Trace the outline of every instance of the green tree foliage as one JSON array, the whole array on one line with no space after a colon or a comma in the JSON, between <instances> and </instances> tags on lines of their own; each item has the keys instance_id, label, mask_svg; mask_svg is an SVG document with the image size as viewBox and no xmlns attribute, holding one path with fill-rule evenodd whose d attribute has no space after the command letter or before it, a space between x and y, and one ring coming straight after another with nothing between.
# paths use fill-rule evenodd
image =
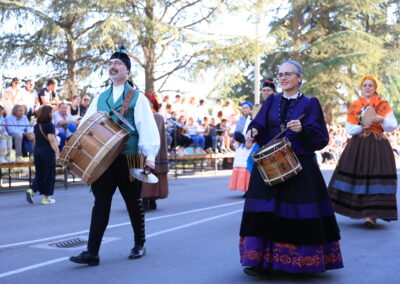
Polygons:
<instances>
[{"instance_id":1,"label":"green tree foliage","mask_svg":"<svg viewBox=\"0 0 400 284\"><path fill-rule=\"evenodd\" d=\"M70 97L78 92L77 83L86 79L88 75L102 67L104 60L102 56L105 49L109 49L114 43L110 36L115 29L121 27L119 20L112 17L107 13L107 7L102 5L103 1L92 1L86 0L76 1L72 0L62 1L47 1L14 0L10 1L0 1L0 5L3 24L11 21L16 23L16 27L3 33L0 38L0 47L3 52L2 61L18 60L23 64L28 63L47 64L55 70L55 76L64 80L64 97Z\"/></svg>"},{"instance_id":2,"label":"green tree foliage","mask_svg":"<svg viewBox=\"0 0 400 284\"><path fill-rule=\"evenodd\" d=\"M362 1L324 1L304 0L300 1L290 1L290 6L286 15L271 22L271 33L280 47L265 55L262 67L264 75L276 74L277 65L286 60L291 59L299 61L305 69L306 79L303 90L307 95L319 97L328 123L332 123L335 118L335 111L339 113L345 113L349 104L358 97L358 79L367 74L377 74L383 84L380 89L380 93L394 102L398 100L399 65L398 46L399 41L397 13L397 24L388 22L388 7L392 5L391 1L366 0Z\"/></svg>"},{"instance_id":3,"label":"green tree foliage","mask_svg":"<svg viewBox=\"0 0 400 284\"><path fill-rule=\"evenodd\" d=\"M233 78L239 72L241 63L252 59L256 45L247 37L236 37L224 35L218 32L217 18L228 9L233 9L233 3L238 3L242 1L229 1L215 0L211 1L191 0L174 1L170 0L157 1L151 0L121 0L115 2L116 12L125 22L128 28L122 35L122 40L127 43L129 53L143 71L145 75L145 93L151 93L161 91L170 77L174 74L180 74L190 80L212 67L219 72L226 72L227 77ZM221 80L214 91L219 93L226 89L226 80Z\"/></svg>"}]
</instances>

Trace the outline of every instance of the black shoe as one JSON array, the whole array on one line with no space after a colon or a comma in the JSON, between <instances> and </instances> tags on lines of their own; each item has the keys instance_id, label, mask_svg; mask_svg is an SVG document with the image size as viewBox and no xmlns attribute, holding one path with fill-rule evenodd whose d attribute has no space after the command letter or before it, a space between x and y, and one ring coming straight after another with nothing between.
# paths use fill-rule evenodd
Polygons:
<instances>
[{"instance_id":1,"label":"black shoe","mask_svg":"<svg viewBox=\"0 0 400 284\"><path fill-rule=\"evenodd\" d=\"M149 199L145 198L142 198L142 207L144 211L148 211L149 209Z\"/></svg>"},{"instance_id":2,"label":"black shoe","mask_svg":"<svg viewBox=\"0 0 400 284\"><path fill-rule=\"evenodd\" d=\"M77 256L73 256L69 258L70 261L76 263L82 264L86 264L90 266L95 266L99 265L99 257L98 255L94 255L90 253L87 251L83 251L82 253Z\"/></svg>"},{"instance_id":3,"label":"black shoe","mask_svg":"<svg viewBox=\"0 0 400 284\"><path fill-rule=\"evenodd\" d=\"M258 267L245 267L243 270L244 273L250 276L257 277L266 277L270 276L270 275L269 271L263 269Z\"/></svg>"},{"instance_id":4,"label":"black shoe","mask_svg":"<svg viewBox=\"0 0 400 284\"><path fill-rule=\"evenodd\" d=\"M145 255L146 250L144 246L135 246L131 251L130 255L129 255L128 259L134 259L139 258Z\"/></svg>"},{"instance_id":5,"label":"black shoe","mask_svg":"<svg viewBox=\"0 0 400 284\"><path fill-rule=\"evenodd\" d=\"M148 206L148 210L156 210L157 208L156 200L149 200Z\"/></svg>"}]
</instances>

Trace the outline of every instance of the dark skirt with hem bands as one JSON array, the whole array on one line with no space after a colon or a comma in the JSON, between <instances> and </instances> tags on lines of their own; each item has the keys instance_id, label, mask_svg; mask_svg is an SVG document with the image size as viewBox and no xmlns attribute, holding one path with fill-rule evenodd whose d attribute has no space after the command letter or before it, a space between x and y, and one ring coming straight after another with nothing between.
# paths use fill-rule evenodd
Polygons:
<instances>
[{"instance_id":1,"label":"dark skirt with hem bands","mask_svg":"<svg viewBox=\"0 0 400 284\"><path fill-rule=\"evenodd\" d=\"M293 273L312 272L320 272L343 267L342 258L339 245L340 234L330 199L327 192L325 183L314 156L298 156L303 169L298 175L285 182L272 187L266 185L256 167L253 168L243 214L240 232L240 245L241 265L246 266L255 266L270 270L281 270Z\"/></svg>"},{"instance_id":2,"label":"dark skirt with hem bands","mask_svg":"<svg viewBox=\"0 0 400 284\"><path fill-rule=\"evenodd\" d=\"M343 215L353 218L361 218L370 217L379 218L388 221L397 220L397 203L396 199L397 183L397 177L395 161L392 149L389 142L383 134L373 133L366 133L368 134L353 136L344 151L340 159L329 184L328 190L336 212Z\"/></svg>"}]
</instances>

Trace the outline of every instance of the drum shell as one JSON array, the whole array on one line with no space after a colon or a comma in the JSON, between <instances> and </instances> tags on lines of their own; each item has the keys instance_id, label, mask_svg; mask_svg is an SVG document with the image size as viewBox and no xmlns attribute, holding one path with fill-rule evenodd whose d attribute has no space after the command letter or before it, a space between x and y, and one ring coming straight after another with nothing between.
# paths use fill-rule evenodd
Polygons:
<instances>
[{"instance_id":1,"label":"drum shell","mask_svg":"<svg viewBox=\"0 0 400 284\"><path fill-rule=\"evenodd\" d=\"M288 139L281 139L272 144L268 144L261 148L253 154L253 158L261 175L266 183L271 186L278 184L291 178L297 175L302 169L302 167L289 143ZM270 148L266 150L266 148Z\"/></svg>"},{"instance_id":2,"label":"drum shell","mask_svg":"<svg viewBox=\"0 0 400 284\"><path fill-rule=\"evenodd\" d=\"M96 112L84 122L69 140L64 147L60 156L60 161L62 165L67 167L74 173L80 177L87 184L91 184L98 179L111 164L121 152L129 138L129 133L114 122L106 112Z\"/></svg>"}]
</instances>

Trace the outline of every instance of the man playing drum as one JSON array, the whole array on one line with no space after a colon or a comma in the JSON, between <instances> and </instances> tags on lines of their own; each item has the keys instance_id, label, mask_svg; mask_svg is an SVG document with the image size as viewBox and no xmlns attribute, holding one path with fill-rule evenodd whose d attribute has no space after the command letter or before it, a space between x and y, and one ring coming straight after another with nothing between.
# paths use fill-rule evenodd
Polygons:
<instances>
[{"instance_id":1,"label":"man playing drum","mask_svg":"<svg viewBox=\"0 0 400 284\"><path fill-rule=\"evenodd\" d=\"M87 250L76 256L71 257L70 261L82 264L99 265L99 251L104 232L108 224L113 194L118 186L126 204L134 233L134 246L129 255L129 259L139 258L145 254L144 242L145 244L144 215L141 200L141 183L130 176L129 169L142 166L141 153L146 157L145 166L155 169L155 157L159 151L160 141L159 133L148 101L144 95L136 90L131 97L128 93L132 88L128 80L131 66L130 58L124 49L118 49L110 58L106 65L113 85L94 99L83 119L81 124L98 110L108 112L114 121L118 121L117 117L113 114L112 109L118 112L123 108L127 108L125 119L135 128L135 132L124 125L120 125L130 133L129 139L121 153L101 176L90 186L95 198L91 221Z\"/></svg>"}]
</instances>

